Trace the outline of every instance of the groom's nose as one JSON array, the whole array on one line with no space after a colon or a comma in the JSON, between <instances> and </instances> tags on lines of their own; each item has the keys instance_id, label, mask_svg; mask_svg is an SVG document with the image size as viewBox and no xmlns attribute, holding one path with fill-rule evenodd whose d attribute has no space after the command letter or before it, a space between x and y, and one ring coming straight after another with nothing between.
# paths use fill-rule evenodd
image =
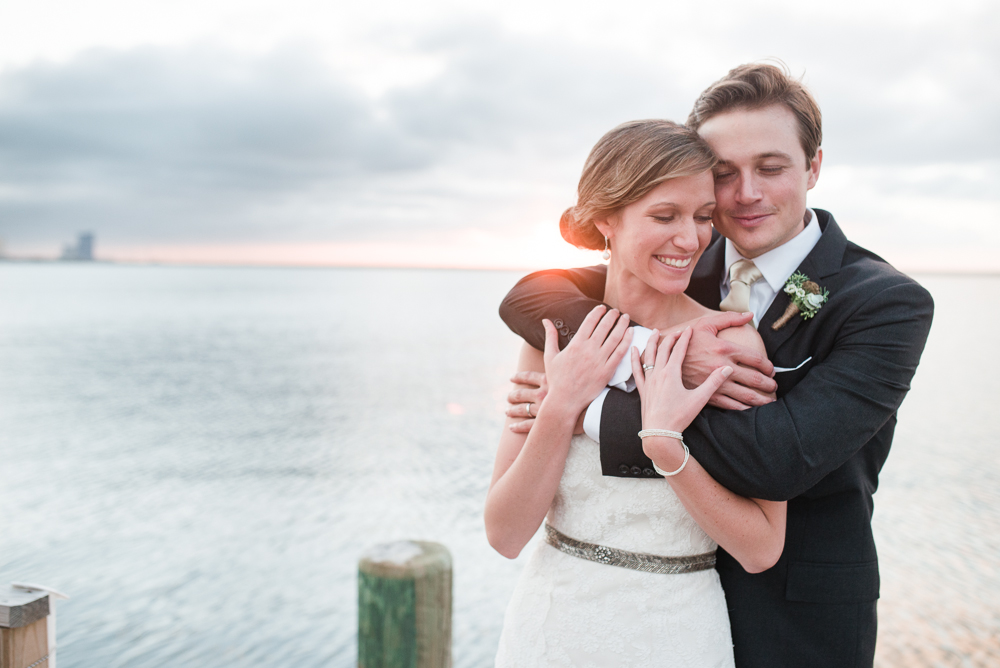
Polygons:
<instances>
[{"instance_id":1,"label":"groom's nose","mask_svg":"<svg viewBox=\"0 0 1000 668\"><path fill-rule=\"evenodd\" d=\"M738 203L743 204L749 204L757 201L761 199L761 192L759 188L758 178L751 173L747 174L741 174L735 196Z\"/></svg>"}]
</instances>

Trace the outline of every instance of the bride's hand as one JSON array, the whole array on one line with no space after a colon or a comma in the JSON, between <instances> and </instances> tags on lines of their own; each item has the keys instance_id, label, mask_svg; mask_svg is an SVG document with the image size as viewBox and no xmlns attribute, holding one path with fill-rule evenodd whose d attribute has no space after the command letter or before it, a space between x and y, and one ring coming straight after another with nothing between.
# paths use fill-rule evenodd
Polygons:
<instances>
[{"instance_id":1,"label":"bride's hand","mask_svg":"<svg viewBox=\"0 0 1000 668\"><path fill-rule=\"evenodd\" d=\"M644 353L645 369L637 348L631 349L631 360L634 379L641 398L642 414L643 429L665 429L682 432L703 408L733 370L729 365L715 369L701 385L691 390L686 389L682 380L682 367L692 333L689 326L682 331L669 334L660 342L660 332L655 329L648 342Z\"/></svg>"},{"instance_id":2,"label":"bride's hand","mask_svg":"<svg viewBox=\"0 0 1000 668\"><path fill-rule=\"evenodd\" d=\"M629 348L632 338L632 329L628 327L629 319L627 315L620 315L616 308L605 313L606 307L601 305L594 308L586 317L571 341L563 350L559 352L557 330L549 320L542 320L546 335L544 354L545 375L548 381L548 393L542 402L560 406L579 413L601 392L613 375L615 370Z\"/></svg>"}]
</instances>

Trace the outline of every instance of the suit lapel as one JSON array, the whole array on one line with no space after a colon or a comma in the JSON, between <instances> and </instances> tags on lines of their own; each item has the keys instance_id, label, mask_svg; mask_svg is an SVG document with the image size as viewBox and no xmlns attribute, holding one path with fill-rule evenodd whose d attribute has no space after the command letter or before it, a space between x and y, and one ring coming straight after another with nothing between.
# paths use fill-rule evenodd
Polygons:
<instances>
[{"instance_id":1,"label":"suit lapel","mask_svg":"<svg viewBox=\"0 0 1000 668\"><path fill-rule=\"evenodd\" d=\"M720 281L724 270L725 252L725 238L714 232L713 241L705 251L699 260L692 275L686 294L704 306L717 311L721 302Z\"/></svg>"},{"instance_id":2,"label":"suit lapel","mask_svg":"<svg viewBox=\"0 0 1000 668\"><path fill-rule=\"evenodd\" d=\"M816 245L799 266L796 271L804 274L822 285L821 279L834 275L840 271L847 244L847 239L829 212L819 209L814 209L822 234ZM758 331L769 354L773 355L806 321L797 315L776 332L770 327L784 313L791 300L782 289L777 295L759 324Z\"/></svg>"}]
</instances>

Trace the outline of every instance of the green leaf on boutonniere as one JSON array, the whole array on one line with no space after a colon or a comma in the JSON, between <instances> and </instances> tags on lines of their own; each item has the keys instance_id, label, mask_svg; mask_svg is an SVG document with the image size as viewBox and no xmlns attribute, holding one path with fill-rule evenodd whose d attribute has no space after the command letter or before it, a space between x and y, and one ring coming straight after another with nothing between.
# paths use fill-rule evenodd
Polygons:
<instances>
[{"instance_id":1,"label":"green leaf on boutonniere","mask_svg":"<svg viewBox=\"0 0 1000 668\"><path fill-rule=\"evenodd\" d=\"M811 280L803 273L795 272L787 281L784 287L784 292L789 295L791 302L781 317L772 324L772 330L778 330L790 321L794 316L799 315L805 320L813 317L828 300L829 292Z\"/></svg>"}]
</instances>

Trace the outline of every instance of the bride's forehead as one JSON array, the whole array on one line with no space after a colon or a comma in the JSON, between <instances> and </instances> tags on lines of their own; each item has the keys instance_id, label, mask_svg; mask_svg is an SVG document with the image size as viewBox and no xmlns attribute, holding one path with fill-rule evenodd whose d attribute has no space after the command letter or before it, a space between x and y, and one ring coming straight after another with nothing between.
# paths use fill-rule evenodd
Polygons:
<instances>
[{"instance_id":1,"label":"bride's forehead","mask_svg":"<svg viewBox=\"0 0 1000 668\"><path fill-rule=\"evenodd\" d=\"M714 183L712 171L706 171L699 174L671 179L659 184L636 202L637 208L664 207L672 206L676 208L697 208L707 205L714 204Z\"/></svg>"}]
</instances>

